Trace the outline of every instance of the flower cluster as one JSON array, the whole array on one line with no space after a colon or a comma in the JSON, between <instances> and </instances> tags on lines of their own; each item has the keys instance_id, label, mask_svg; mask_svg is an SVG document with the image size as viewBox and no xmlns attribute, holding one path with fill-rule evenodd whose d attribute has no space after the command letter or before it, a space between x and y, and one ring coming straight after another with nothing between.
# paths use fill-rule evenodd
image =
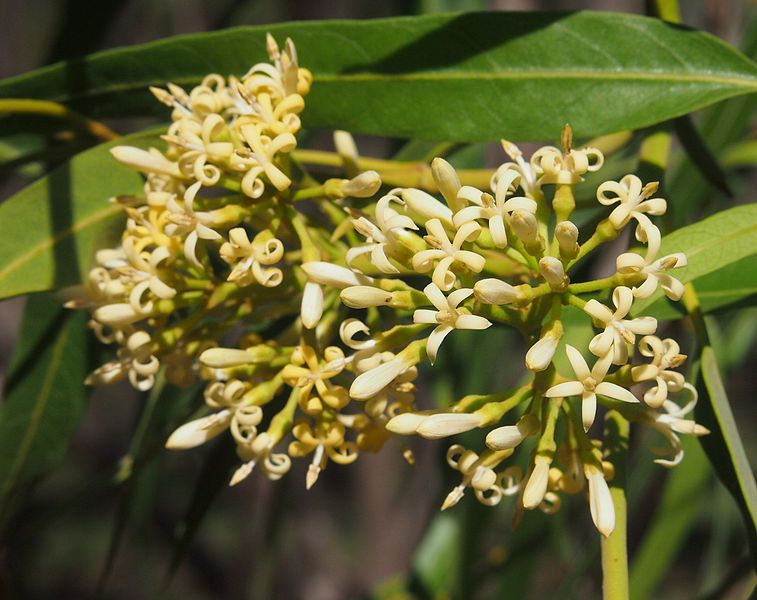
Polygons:
<instances>
[{"instance_id":1,"label":"flower cluster","mask_svg":"<svg viewBox=\"0 0 757 600\"><path fill-rule=\"evenodd\" d=\"M474 186L441 157L432 161L429 186L382 189L379 173L356 169L361 162L349 133L334 135L340 163L352 179L318 179L304 168L296 137L312 76L299 65L294 45L288 39L283 50L268 36L269 63L255 65L240 79L210 75L189 93L174 84L151 91L172 110L165 151L118 146L111 151L120 162L146 175L144 195L114 198L125 210L126 224L118 247L100 251L86 284L68 303L92 309L91 326L102 341L117 344L117 357L93 372L89 383L108 383L126 378L139 390L150 390L159 375L180 386L204 379L204 407L167 439L168 448L190 449L222 434L232 435L240 462L229 483L243 481L256 467L272 480L285 475L295 457L310 460L305 485L312 486L328 463L351 464L362 451L377 452L393 434L437 439L477 429L489 430L479 452L454 443L446 462L461 475L461 483L450 492L441 508L453 507L470 487L482 504L495 505L505 496L517 496L520 508L557 511L562 493L587 492L594 523L605 536L614 528L614 514L607 482L613 471L593 428L600 404L665 435L672 450L657 462L670 467L683 458L678 433L705 434L706 429L685 418L696 402L696 392L675 369L685 360L675 340L656 337L657 320L634 313L634 300L651 296L659 286L670 299L680 299L683 285L668 272L687 263L684 254L659 257L662 237L650 218L665 213L666 200L655 196L658 186L631 175L598 186L597 201L613 210L586 236L570 219L575 207L573 186L602 167L604 155L596 148L573 149L569 128L564 132L562 148L543 146L527 160L514 144L502 141L510 160L494 171L487 185ZM465 397L445 409L420 411L415 405L415 382L422 361L435 362L447 337L458 329L483 330L495 325L515 327L530 345L523 362L530 380L518 388ZM621 253L612 276L580 283L571 279L584 257L631 225L644 252ZM580 311L598 331L586 349L566 345L564 310ZM520 447L530 453L527 470L504 463ZM564 351L573 372L557 373L554 357ZM674 400L679 392L692 396L683 408Z\"/></svg>"},{"instance_id":2,"label":"flower cluster","mask_svg":"<svg viewBox=\"0 0 757 600\"><path fill-rule=\"evenodd\" d=\"M477 452L455 444L448 451L448 464L461 473L462 482L449 493L442 508L456 505L468 487L484 505L497 504L503 496L518 496L522 509L558 510L561 494L587 491L593 520L599 531L608 536L615 526L614 510L607 482L614 472L601 440L592 434L599 404L659 431L671 442L670 456L656 462L671 467L683 458L678 433L705 434L707 429L685 418L696 402L696 392L675 369L685 361L675 340L656 337L657 320L633 312L634 300L651 296L659 286L670 299L679 300L684 288L668 271L686 265L686 257L680 253L659 258L662 235L649 217L665 214L666 200L655 196L657 183L644 184L634 174L599 185L596 201L613 209L584 240L570 217L575 207L573 188L589 172L599 171L605 159L597 148L573 149L570 130L565 128L562 149L549 146L536 151L528 162L513 143L502 142L509 159L494 172L488 190L462 184L456 170L440 157L434 160L431 171L444 202L417 188L392 189L376 203L373 217L353 214L353 226L366 240L348 253L347 262L357 273L381 272L384 278L343 288L342 302L352 308L398 307L406 310L423 332L408 347L407 360L359 372L349 391L352 399L369 401L425 356L433 363L446 336L459 329L483 330L497 323L517 328L531 345L523 358L531 380L517 389L464 398L447 408L430 411L408 411L391 419L386 426L392 433L436 439L478 429L488 429L484 451ZM625 252L616 257L616 273L600 280L577 282L571 278L582 258L601 244L614 240L627 225L633 226L636 240L645 246L643 253ZM584 351L564 342L563 310L579 310L598 332ZM531 454L526 473L504 463L521 444ZM566 353L571 373L557 373L554 361L557 351ZM673 398L681 391L693 396L682 409ZM431 280L422 287L409 285L425 274ZM637 385L643 388L640 399L634 392Z\"/></svg>"}]
</instances>

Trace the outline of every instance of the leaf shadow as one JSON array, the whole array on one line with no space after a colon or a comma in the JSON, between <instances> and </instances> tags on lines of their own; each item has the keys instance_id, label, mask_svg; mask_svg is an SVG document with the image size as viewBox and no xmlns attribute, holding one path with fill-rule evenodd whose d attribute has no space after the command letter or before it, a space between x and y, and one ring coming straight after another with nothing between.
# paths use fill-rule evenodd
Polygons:
<instances>
[{"instance_id":1,"label":"leaf shadow","mask_svg":"<svg viewBox=\"0 0 757 600\"><path fill-rule=\"evenodd\" d=\"M576 13L575 12L485 13L490 22L487 28L481 30L481 18L483 13L472 12L462 14L375 62L358 64L343 70L344 74L364 72L399 75L420 71L448 68L485 53L494 48L505 44L517 38L526 36L551 25Z\"/></svg>"}]
</instances>

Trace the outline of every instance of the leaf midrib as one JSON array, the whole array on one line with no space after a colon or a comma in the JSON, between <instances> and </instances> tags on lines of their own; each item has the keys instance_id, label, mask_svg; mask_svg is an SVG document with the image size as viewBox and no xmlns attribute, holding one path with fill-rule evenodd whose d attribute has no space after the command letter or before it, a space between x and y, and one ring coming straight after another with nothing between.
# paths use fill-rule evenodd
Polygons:
<instances>
[{"instance_id":1,"label":"leaf midrib","mask_svg":"<svg viewBox=\"0 0 757 600\"><path fill-rule=\"evenodd\" d=\"M570 80L661 81L719 86L730 86L757 91L757 79L744 77L701 74L687 74L664 71L613 71L597 69L585 70L540 69L536 70L478 71L430 71L414 73L389 74L377 73L323 74L313 74L313 85L355 82L390 82L394 81L411 82L415 81L452 82L469 80L484 81L498 81L540 79ZM51 96L49 99L68 102L105 96L109 94L136 91L145 91L151 86L164 84L166 80L156 78L121 84L112 84L72 94ZM194 84L201 80L202 74L171 78L171 82L184 86Z\"/></svg>"},{"instance_id":2,"label":"leaf midrib","mask_svg":"<svg viewBox=\"0 0 757 600\"><path fill-rule=\"evenodd\" d=\"M9 274L22 267L26 264L49 248L57 244L64 239L73 235L121 211L121 207L117 206L110 206L95 212L55 235L46 239L33 247L6 265L0 272L0 288L2 287L2 283Z\"/></svg>"},{"instance_id":3,"label":"leaf midrib","mask_svg":"<svg viewBox=\"0 0 757 600\"><path fill-rule=\"evenodd\" d=\"M24 436L19 445L18 451L12 464L9 475L6 479L0 492L0 499L4 499L14 484L17 477L27 458L38 429L40 420L50 398L56 374L63 360L65 346L71 331L70 320L64 324L65 329L58 337L53 348L49 366L38 395Z\"/></svg>"}]
</instances>

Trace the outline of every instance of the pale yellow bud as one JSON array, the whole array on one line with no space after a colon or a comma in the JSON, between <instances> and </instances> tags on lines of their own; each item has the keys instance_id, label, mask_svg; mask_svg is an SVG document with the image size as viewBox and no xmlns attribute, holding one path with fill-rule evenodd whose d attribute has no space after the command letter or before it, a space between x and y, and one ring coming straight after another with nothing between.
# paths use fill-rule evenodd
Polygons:
<instances>
[{"instance_id":1,"label":"pale yellow bud","mask_svg":"<svg viewBox=\"0 0 757 600\"><path fill-rule=\"evenodd\" d=\"M483 303L498 305L508 304L518 299L518 291L511 285L505 282L495 278L486 278L476 282L474 286L474 294L476 299Z\"/></svg>"},{"instance_id":2,"label":"pale yellow bud","mask_svg":"<svg viewBox=\"0 0 757 600\"><path fill-rule=\"evenodd\" d=\"M344 196L358 198L370 198L378 191L381 186L381 177L376 171L368 170L345 182L342 186L341 190Z\"/></svg>"},{"instance_id":3,"label":"pale yellow bud","mask_svg":"<svg viewBox=\"0 0 757 600\"><path fill-rule=\"evenodd\" d=\"M533 509L539 506L544 498L547 490L551 460L549 457L542 455L537 455L534 460L534 467L532 471L524 490L522 501L524 508L529 509Z\"/></svg>"},{"instance_id":4,"label":"pale yellow bud","mask_svg":"<svg viewBox=\"0 0 757 600\"><path fill-rule=\"evenodd\" d=\"M431 162L432 175L435 182L445 200L454 213L463 208L463 203L458 197L458 193L461 187L461 182L454 168L443 158L437 157Z\"/></svg>"},{"instance_id":5,"label":"pale yellow bud","mask_svg":"<svg viewBox=\"0 0 757 600\"><path fill-rule=\"evenodd\" d=\"M573 259L577 254L579 249L577 241L579 232L577 227L570 221L562 221L556 225L554 234L559 246L561 257L565 259Z\"/></svg>"},{"instance_id":6,"label":"pale yellow bud","mask_svg":"<svg viewBox=\"0 0 757 600\"><path fill-rule=\"evenodd\" d=\"M441 413L429 416L420 423L416 431L425 438L430 439L438 439L469 431L481 425L483 418L479 415L471 413Z\"/></svg>"},{"instance_id":7,"label":"pale yellow bud","mask_svg":"<svg viewBox=\"0 0 757 600\"><path fill-rule=\"evenodd\" d=\"M557 291L562 291L568 286L568 277L566 276L562 262L557 258L550 256L546 256L540 259L539 264L541 274L552 290Z\"/></svg>"},{"instance_id":8,"label":"pale yellow bud","mask_svg":"<svg viewBox=\"0 0 757 600\"><path fill-rule=\"evenodd\" d=\"M360 309L364 308L389 305L392 300L392 293L370 286L353 286L346 288L341 292L340 297L343 303L350 308Z\"/></svg>"}]
</instances>

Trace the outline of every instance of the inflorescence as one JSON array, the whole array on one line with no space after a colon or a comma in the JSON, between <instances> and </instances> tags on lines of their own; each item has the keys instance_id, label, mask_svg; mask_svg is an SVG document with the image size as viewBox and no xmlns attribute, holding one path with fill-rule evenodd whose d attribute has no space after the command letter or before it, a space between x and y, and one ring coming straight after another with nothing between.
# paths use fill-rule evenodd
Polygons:
<instances>
[{"instance_id":1,"label":"inflorescence","mask_svg":"<svg viewBox=\"0 0 757 600\"><path fill-rule=\"evenodd\" d=\"M120 146L111 150L115 159L147 176L143 197L115 197L128 218L118 247L97 252L97 265L68 305L92 309L91 326L101 341L118 345L117 357L92 373L87 382L100 385L126 378L140 391L152 388L162 368L166 380L182 387L204 379L205 408L168 438L167 447L186 450L227 432L234 438L240 463L229 483L238 484L256 468L272 480L286 474L293 458L308 457L307 487L312 486L328 463L349 464L363 451L377 452L392 435L417 435L434 440L477 429L488 430L480 452L453 444L446 459L462 480L445 499L442 509L455 505L469 487L481 503L495 505L505 496L517 496L521 508L557 511L561 494L587 491L593 521L605 536L614 529L615 515L607 483L613 474L601 441L590 434L600 404L665 435L671 447L655 462L672 467L683 459L679 433L702 435L708 430L686 418L698 396L676 369L686 360L675 340L656 337L657 320L633 313L634 301L661 290L676 301L684 289L669 271L687 264L683 253L660 257L661 234L650 218L666 213L666 200L656 196L657 186L631 175L599 185L596 200L611 210L587 238L570 219L575 207L573 189L586 173L600 170L605 158L597 148L573 149L569 127L563 133L562 148L543 146L527 160L513 143L501 142L510 159L496 170L486 190L463 184L455 168L439 157L431 165L434 186L445 201L417 188L382 189L377 171L357 172L359 157L349 133L337 132L335 142L349 179L315 180L293 156L312 75L300 66L290 39L283 50L268 36L269 63L255 65L240 79L212 74L188 93L174 84L151 92L172 110L165 152ZM521 387L465 397L445 409L417 410L414 397L419 364L435 361L444 339L456 329L484 330L494 325L516 328L530 346L523 360L530 377ZM617 255L614 275L578 283L571 278L584 257L630 225L644 251ZM565 344L564 307L580 311L598 332L585 349ZM531 449L526 471L505 462L521 444ZM565 352L572 372L558 374L553 359ZM236 348L218 344L236 338ZM684 407L675 398L689 396Z\"/></svg>"}]
</instances>

